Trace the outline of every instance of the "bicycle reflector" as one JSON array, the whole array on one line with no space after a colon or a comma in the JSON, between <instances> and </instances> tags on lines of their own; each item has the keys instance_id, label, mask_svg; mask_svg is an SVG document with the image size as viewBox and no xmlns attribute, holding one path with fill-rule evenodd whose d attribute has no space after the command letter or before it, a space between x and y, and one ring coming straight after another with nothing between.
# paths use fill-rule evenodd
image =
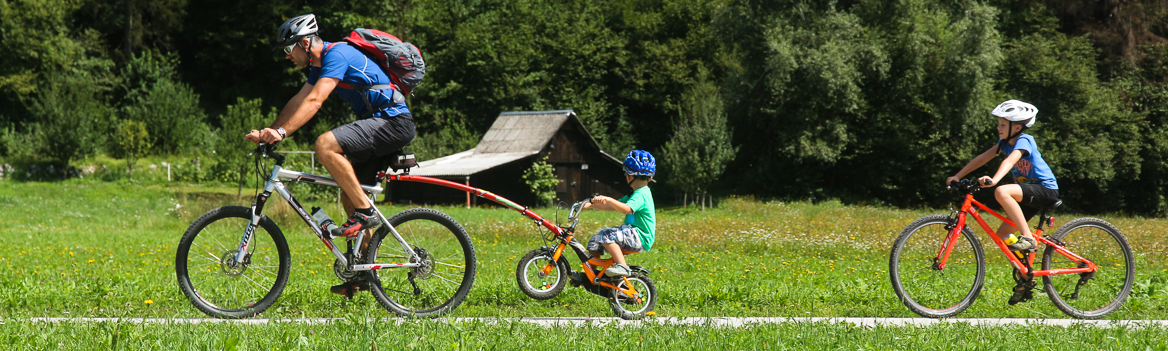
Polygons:
<instances>
[{"instance_id":1,"label":"bicycle reflector","mask_svg":"<svg viewBox=\"0 0 1168 351\"><path fill-rule=\"evenodd\" d=\"M1049 228L1053 228L1054 227L1055 219L1053 216L1048 218L1048 226Z\"/></svg>"}]
</instances>

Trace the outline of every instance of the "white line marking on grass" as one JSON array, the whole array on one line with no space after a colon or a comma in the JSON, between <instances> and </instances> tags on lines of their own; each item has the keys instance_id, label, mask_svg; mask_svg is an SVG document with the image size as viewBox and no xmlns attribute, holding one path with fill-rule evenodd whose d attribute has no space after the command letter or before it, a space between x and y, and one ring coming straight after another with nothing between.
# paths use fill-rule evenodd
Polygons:
<instances>
[{"instance_id":1,"label":"white line marking on grass","mask_svg":"<svg viewBox=\"0 0 1168 351\"><path fill-rule=\"evenodd\" d=\"M855 326L926 326L960 324L976 326L999 326L1038 325L1068 327L1074 326L1117 327L1128 327L1139 328L1147 326L1168 327L1168 320L1086 320L1062 319L981 318L955 318L943 319L909 318L847 317L677 317L653 318L641 321L630 321L612 317L539 317L517 318L475 317L439 318L433 320L451 323L498 323L519 321L544 326L570 325L574 326L603 325L616 324L622 326L635 326L661 324L670 325L695 325L721 327L747 327L762 324L785 323L820 323L847 324ZM200 318L79 318L38 317L26 319L35 323L104 323L114 322L144 324L181 324L226 323L253 325L275 323L326 324L348 320L343 318L240 319L235 320ZM404 323L412 320L399 318L373 318L369 321Z\"/></svg>"}]
</instances>

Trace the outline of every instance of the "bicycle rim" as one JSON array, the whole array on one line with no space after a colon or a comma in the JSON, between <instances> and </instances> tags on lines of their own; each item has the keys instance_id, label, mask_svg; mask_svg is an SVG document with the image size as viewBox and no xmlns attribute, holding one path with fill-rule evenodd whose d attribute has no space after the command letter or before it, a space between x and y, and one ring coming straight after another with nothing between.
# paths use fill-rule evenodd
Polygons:
<instances>
[{"instance_id":1,"label":"bicycle rim","mask_svg":"<svg viewBox=\"0 0 1168 351\"><path fill-rule=\"evenodd\" d=\"M434 317L447 313L457 307L465 298L474 280L476 269L476 260L473 246L463 227L447 215L432 209L418 208L402 211L388 220L418 256L411 259L387 228L380 228L365 258L368 263L380 263L387 264L409 262L422 263L423 267L409 268L390 268L370 272L374 295L382 305L392 312L401 316Z\"/></svg>"},{"instance_id":2,"label":"bicycle rim","mask_svg":"<svg viewBox=\"0 0 1168 351\"><path fill-rule=\"evenodd\" d=\"M566 281L566 270L559 264L552 260L552 251L548 249L537 249L526 254L520 261L517 267L517 282L521 290L530 297L541 300L549 299L557 295L564 289Z\"/></svg>"},{"instance_id":3,"label":"bicycle rim","mask_svg":"<svg viewBox=\"0 0 1168 351\"><path fill-rule=\"evenodd\" d=\"M619 291L614 289L609 289L610 295L610 306L615 314L622 319L629 319L633 320L643 318L649 311L653 310L657 296L657 292L654 283L645 274L635 274L627 277L628 286L622 281L618 286L626 290L630 284L637 293L637 296L627 296Z\"/></svg>"},{"instance_id":4,"label":"bicycle rim","mask_svg":"<svg viewBox=\"0 0 1168 351\"><path fill-rule=\"evenodd\" d=\"M1094 319L1101 318L1121 307L1131 290L1134 282L1134 260L1130 247L1120 231L1109 223L1096 218L1080 218L1067 223L1051 237L1062 242L1065 248L1078 255L1095 263L1097 270L1091 274L1067 274L1043 276L1044 288L1054 304L1065 313L1073 317L1084 319ZM1073 268L1078 266L1075 262L1056 252L1051 246L1044 251L1042 266L1044 270L1050 269ZM1078 294L1074 294L1078 285ZM1086 283L1079 287L1081 281Z\"/></svg>"},{"instance_id":5,"label":"bicycle rim","mask_svg":"<svg viewBox=\"0 0 1168 351\"><path fill-rule=\"evenodd\" d=\"M282 234L272 221L265 217L255 231L242 264L230 264L251 217L250 209L242 207L225 207L210 211L195 221L182 238L176 252L176 273L180 288L191 302L201 311L211 316L221 318L242 318L257 315L269 307L279 297L287 282L290 264L288 248Z\"/></svg>"},{"instance_id":6,"label":"bicycle rim","mask_svg":"<svg viewBox=\"0 0 1168 351\"><path fill-rule=\"evenodd\" d=\"M985 262L981 244L967 226L961 231L943 269L934 269L934 262L949 232L945 229L949 219L942 215L922 217L905 228L893 246L890 258L890 276L894 290L900 299L910 310L924 317L936 318L953 316L967 309L977 297L983 285L985 273Z\"/></svg>"}]
</instances>

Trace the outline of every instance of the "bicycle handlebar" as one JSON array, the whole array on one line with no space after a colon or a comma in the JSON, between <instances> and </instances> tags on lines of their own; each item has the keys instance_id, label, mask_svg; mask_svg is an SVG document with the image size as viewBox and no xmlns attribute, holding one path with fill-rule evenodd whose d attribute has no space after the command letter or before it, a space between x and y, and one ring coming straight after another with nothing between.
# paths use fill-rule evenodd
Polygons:
<instances>
[{"instance_id":1,"label":"bicycle handlebar","mask_svg":"<svg viewBox=\"0 0 1168 351\"><path fill-rule=\"evenodd\" d=\"M251 153L255 156L257 160L262 157L270 157L274 159L279 163L283 163L284 157L285 156L275 153L275 148L280 144L280 140L273 143L260 142L257 146Z\"/></svg>"},{"instance_id":2,"label":"bicycle handlebar","mask_svg":"<svg viewBox=\"0 0 1168 351\"><path fill-rule=\"evenodd\" d=\"M961 193L966 194L971 194L978 191L982 188L976 179L963 179L957 182L952 182L948 184L946 188L950 190L954 190Z\"/></svg>"},{"instance_id":3,"label":"bicycle handlebar","mask_svg":"<svg viewBox=\"0 0 1168 351\"><path fill-rule=\"evenodd\" d=\"M590 197L575 203L571 206L568 217L568 221L571 223L568 228L574 229L579 221L579 216L582 212L584 208L584 203L592 203L592 198Z\"/></svg>"}]
</instances>

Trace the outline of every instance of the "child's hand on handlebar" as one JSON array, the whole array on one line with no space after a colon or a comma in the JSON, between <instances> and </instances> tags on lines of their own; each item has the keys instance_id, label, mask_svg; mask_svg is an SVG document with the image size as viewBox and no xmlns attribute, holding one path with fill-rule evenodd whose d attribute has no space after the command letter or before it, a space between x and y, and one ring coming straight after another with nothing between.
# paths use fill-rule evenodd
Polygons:
<instances>
[{"instance_id":1,"label":"child's hand on handlebar","mask_svg":"<svg viewBox=\"0 0 1168 351\"><path fill-rule=\"evenodd\" d=\"M995 185L996 185L997 181L996 181L991 177L987 176L983 176L979 178L978 179L978 184L983 188L991 187Z\"/></svg>"},{"instance_id":2,"label":"child's hand on handlebar","mask_svg":"<svg viewBox=\"0 0 1168 351\"><path fill-rule=\"evenodd\" d=\"M591 200L586 206L587 207L595 203L596 203L603 205L609 204L607 203L611 201L615 201L616 200L612 198L607 196L601 195L595 195Z\"/></svg>"},{"instance_id":3,"label":"child's hand on handlebar","mask_svg":"<svg viewBox=\"0 0 1168 351\"><path fill-rule=\"evenodd\" d=\"M955 176L951 176L951 177L946 178L945 185L947 186L951 186L960 181L960 178Z\"/></svg>"}]
</instances>

